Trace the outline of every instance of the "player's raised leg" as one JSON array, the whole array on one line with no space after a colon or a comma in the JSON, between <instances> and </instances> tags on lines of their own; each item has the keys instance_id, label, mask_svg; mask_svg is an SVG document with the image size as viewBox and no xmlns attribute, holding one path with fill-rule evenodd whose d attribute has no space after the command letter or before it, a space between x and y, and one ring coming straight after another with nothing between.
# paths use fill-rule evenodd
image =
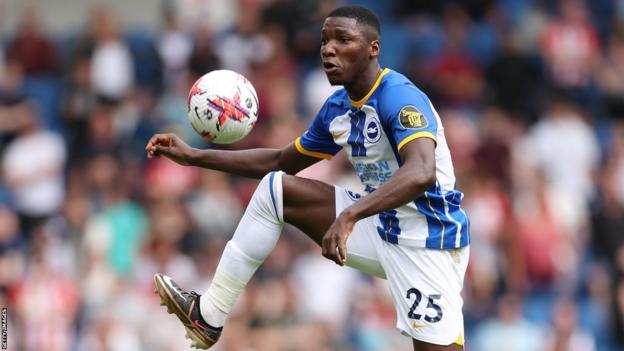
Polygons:
<instances>
[{"instance_id":1,"label":"player's raised leg","mask_svg":"<svg viewBox=\"0 0 624 351\"><path fill-rule=\"evenodd\" d=\"M231 240L227 243L209 289L201 296L194 292L185 292L171 278L157 273L154 278L157 292L170 313L175 313L187 328L187 337L191 339L194 347L207 349L217 342L226 318L251 277L273 249L279 238L285 220L301 229L316 242L320 243L323 235L335 218L335 206L334 187L321 182L287 175L282 172L271 172L261 180Z\"/></svg>"}]
</instances>

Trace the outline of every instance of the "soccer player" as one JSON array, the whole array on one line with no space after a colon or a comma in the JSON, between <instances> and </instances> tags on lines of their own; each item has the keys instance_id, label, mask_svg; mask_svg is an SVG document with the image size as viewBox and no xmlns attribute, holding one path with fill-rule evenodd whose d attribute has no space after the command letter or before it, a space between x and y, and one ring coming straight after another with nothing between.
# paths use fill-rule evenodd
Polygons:
<instances>
[{"instance_id":1,"label":"soccer player","mask_svg":"<svg viewBox=\"0 0 624 351\"><path fill-rule=\"evenodd\" d=\"M345 86L329 97L308 130L293 142L280 149L258 149L231 151L193 149L173 134L156 134L146 145L148 157L165 156L183 165L191 165L256 178L262 178L231 240L227 243L210 286L203 295L183 290L168 276L156 274L154 278L157 292L163 304L182 321L195 347L208 348L217 342L228 314L251 277L273 249L286 222L294 225L322 247L322 255L341 266L346 265L388 280L397 314L397 328L413 339L414 351L463 350L463 323L461 290L469 255L469 221L460 204L463 194L454 189L454 172L440 119L427 96L402 75L389 69L382 69L378 61L380 50L380 24L376 15L366 8L354 6L336 8L327 17L322 28L320 53L324 70L331 84ZM365 188L364 195L318 181L294 176L299 171L323 159L329 159L341 150L345 150Z\"/></svg>"}]
</instances>

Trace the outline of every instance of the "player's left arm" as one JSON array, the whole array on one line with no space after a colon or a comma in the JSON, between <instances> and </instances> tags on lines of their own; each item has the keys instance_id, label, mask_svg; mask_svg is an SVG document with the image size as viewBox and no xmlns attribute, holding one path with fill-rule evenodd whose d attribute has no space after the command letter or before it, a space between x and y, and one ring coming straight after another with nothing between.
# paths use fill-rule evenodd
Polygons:
<instances>
[{"instance_id":1,"label":"player's left arm","mask_svg":"<svg viewBox=\"0 0 624 351\"><path fill-rule=\"evenodd\" d=\"M376 190L347 208L338 216L323 238L322 246L323 256L341 265L345 264L347 255L346 244L347 239L357 221L383 211L399 207L420 196L426 189L435 184L436 178L435 151L435 143L433 139L423 137L408 141L399 151L403 164L390 179Z\"/></svg>"}]
</instances>

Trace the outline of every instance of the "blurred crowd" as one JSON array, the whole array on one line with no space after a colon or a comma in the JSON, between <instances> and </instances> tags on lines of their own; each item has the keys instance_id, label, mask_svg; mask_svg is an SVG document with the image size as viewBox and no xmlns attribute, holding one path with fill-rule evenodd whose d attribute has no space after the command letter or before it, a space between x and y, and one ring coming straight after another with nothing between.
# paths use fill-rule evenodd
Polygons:
<instances>
[{"instance_id":1,"label":"blurred crowd","mask_svg":"<svg viewBox=\"0 0 624 351\"><path fill-rule=\"evenodd\" d=\"M163 11L160 30L121 26L112 7L94 6L81 28L51 34L46 28L46 16L28 5L17 27L0 38L0 305L8 308L8 350L166 351L188 349L182 326L160 306L153 292L152 275L159 271L173 276L184 288L205 291L224 245L231 236L258 181L200 169L181 167L165 159L147 160L143 150L148 139L156 132L174 132L195 147L210 148L191 128L186 118L186 94L193 81L208 71L225 67L244 74L254 83L260 99L260 116L253 133L228 149L284 146L303 132L334 87L329 86L319 65L319 32L326 13L344 2L335 0L164 0L153 3ZM372 8L382 19L382 65L402 72L431 97L441 116L453 156L458 188L465 193L464 204L472 223L471 259L463 289L467 350L563 351L624 350L624 0L495 0L439 1L411 0L378 1L357 1ZM278 245L247 287L215 350L411 350L411 342L394 328L395 313L386 282L328 262L312 242L292 227L286 227ZM304 170L301 175L360 190L359 182L343 155Z\"/></svg>"}]
</instances>

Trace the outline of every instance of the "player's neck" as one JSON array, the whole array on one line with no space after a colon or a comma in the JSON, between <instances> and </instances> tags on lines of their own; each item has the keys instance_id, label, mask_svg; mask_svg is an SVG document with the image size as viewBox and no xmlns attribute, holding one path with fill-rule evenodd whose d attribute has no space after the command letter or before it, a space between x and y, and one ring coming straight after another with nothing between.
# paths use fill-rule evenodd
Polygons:
<instances>
[{"instance_id":1,"label":"player's neck","mask_svg":"<svg viewBox=\"0 0 624 351\"><path fill-rule=\"evenodd\" d=\"M381 66L377 63L370 66L359 79L348 85L345 85L345 89L346 89L351 100L358 101L365 97L369 92L375 83L382 71Z\"/></svg>"}]
</instances>

